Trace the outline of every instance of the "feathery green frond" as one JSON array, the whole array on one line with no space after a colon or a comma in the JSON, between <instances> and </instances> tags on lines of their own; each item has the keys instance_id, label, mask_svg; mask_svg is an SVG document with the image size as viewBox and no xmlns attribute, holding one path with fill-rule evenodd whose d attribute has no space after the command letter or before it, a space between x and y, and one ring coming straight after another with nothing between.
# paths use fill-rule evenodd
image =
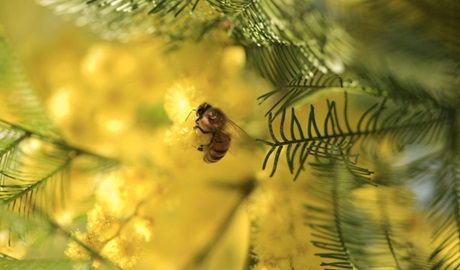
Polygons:
<instances>
[{"instance_id":1,"label":"feathery green frond","mask_svg":"<svg viewBox=\"0 0 460 270\"><path fill-rule=\"evenodd\" d=\"M266 114L273 112L274 116L278 115L281 111L295 104L300 101L305 101L305 99L321 90L328 88L343 87L341 78L324 68L319 69L316 60L312 55L307 46L293 45L270 44L262 46L245 46L246 50L248 65L259 72L261 76L266 78L271 81L273 85L278 86L275 90L269 92L257 98L261 103L271 98L276 100Z\"/></svg>"},{"instance_id":2,"label":"feathery green frond","mask_svg":"<svg viewBox=\"0 0 460 270\"><path fill-rule=\"evenodd\" d=\"M390 98L419 103L435 102L439 106L456 108L460 99L457 93L460 83L458 79L458 73L460 60L460 37L457 33L459 28L459 21L457 15L460 11L460 5L455 1L447 1L439 2L431 0L414 1L410 0L396 0L384 1L361 0L357 1L324 1L322 13L332 22L338 25L338 40L334 42L329 42L331 53L338 56L346 68L347 78L360 80L365 79L370 87L386 93Z\"/></svg>"},{"instance_id":3,"label":"feathery green frond","mask_svg":"<svg viewBox=\"0 0 460 270\"><path fill-rule=\"evenodd\" d=\"M86 157L89 169L96 167L99 172L106 167L113 166L115 162L76 148L68 146L59 141L53 141L48 138L0 121L0 205L13 212L28 216L34 216L38 208L45 215L50 215L64 206L65 200L68 195L69 175L70 163L80 156Z\"/></svg>"},{"instance_id":4,"label":"feathery green frond","mask_svg":"<svg viewBox=\"0 0 460 270\"><path fill-rule=\"evenodd\" d=\"M281 21L278 21L281 16L277 16L280 12L279 2L273 1L209 1L213 7L217 9L221 13L225 14L229 19L231 35L238 41L244 42L248 42L260 45L265 44L282 43L288 39L285 35L281 28Z\"/></svg>"},{"instance_id":5,"label":"feathery green frond","mask_svg":"<svg viewBox=\"0 0 460 270\"><path fill-rule=\"evenodd\" d=\"M389 208L394 207L395 202L393 197L395 190L403 190L405 187L362 186L354 180L354 176L348 171L341 161L336 162L311 164L317 175L311 188L311 193L316 202L306 205L306 223L312 230L312 241L313 245L325 251L314 254L324 259L321 265L327 269L372 269L376 268L395 269L410 269L426 265L426 259L423 255L422 248L415 246L408 237L407 217L394 217ZM370 197L358 198L352 194L362 187L375 191L377 198ZM397 206L411 208L406 201Z\"/></svg>"},{"instance_id":6,"label":"feathery green frond","mask_svg":"<svg viewBox=\"0 0 460 270\"><path fill-rule=\"evenodd\" d=\"M280 46L295 46L301 48L304 54L308 55L309 61L319 70L326 73L328 69L326 63L331 62L328 55L324 52L324 45L326 41L326 34L332 26L329 23L319 12L319 5L316 1L302 0L286 1L278 0L256 1L231 1L209 0L210 5L224 15L228 22L230 35L237 42L245 46L254 46L263 47L275 45Z\"/></svg>"},{"instance_id":7,"label":"feathery green frond","mask_svg":"<svg viewBox=\"0 0 460 270\"><path fill-rule=\"evenodd\" d=\"M56 139L61 138L55 127L48 118L41 101L36 91L31 84L22 66L17 59L5 38L0 30L0 97L2 104L0 111L2 115L2 119L16 124L40 134Z\"/></svg>"},{"instance_id":8,"label":"feathery green frond","mask_svg":"<svg viewBox=\"0 0 460 270\"><path fill-rule=\"evenodd\" d=\"M305 164L309 157L343 160L350 170L354 172L360 151L377 158L380 143L372 143L376 141L381 142L388 138L395 152L410 144L414 144L423 142L427 143L441 139L446 139L447 134L444 132L452 119L452 112L436 108L420 107L387 108L387 100L383 99L366 109L361 115L356 123L352 123L348 109L348 96L345 92L344 106L342 110L338 109L336 102L327 101L327 110L323 125L319 125L315 113L315 107L311 105L308 119L306 123L301 123L295 112L294 108L291 109L290 117L286 117L288 113L284 109L279 117L274 117L271 113L268 118L271 141L260 140L271 147L263 163L263 169L268 168L268 162L272 159L272 168L271 177L275 173L281 153L285 149L286 160L289 168L295 179L299 176L300 172L305 169ZM279 125L279 129L275 131L273 127ZM356 170L357 177L360 173L360 169ZM361 148L356 150L357 145ZM357 179L365 180L359 177Z\"/></svg>"},{"instance_id":9,"label":"feathery green frond","mask_svg":"<svg viewBox=\"0 0 460 270\"><path fill-rule=\"evenodd\" d=\"M226 16L229 22L230 32L235 41L243 45L246 51L248 65L257 71L274 85L276 89L260 97L261 103L271 97L279 98L267 113L274 111L275 116L296 102L312 94L318 90L330 87L342 87L342 79L331 71L324 62L328 60L319 45L324 43L324 37L319 34L329 26L318 22L323 19L317 16L317 12L313 1L297 1L289 2L272 0L268 1L217 1L209 1L213 7Z\"/></svg>"},{"instance_id":10,"label":"feathery green frond","mask_svg":"<svg viewBox=\"0 0 460 270\"><path fill-rule=\"evenodd\" d=\"M156 29L152 22L153 17L148 17L148 12L155 7L155 3L149 0L131 1L112 1L62 0L43 0L38 2L42 5L48 6L54 9L58 14L75 19L78 25L89 25L94 29L101 32L104 37L113 39L122 37L125 35L132 37L155 31Z\"/></svg>"},{"instance_id":11,"label":"feathery green frond","mask_svg":"<svg viewBox=\"0 0 460 270\"><path fill-rule=\"evenodd\" d=\"M433 186L433 195L430 199L427 206L429 221L431 222L433 243L435 248L430 259L435 265L433 269L453 269L460 264L460 175L459 171L460 161L457 157L450 157L443 161L434 168L434 172L435 181L431 180L430 182ZM450 160L452 158L455 160Z\"/></svg>"},{"instance_id":12,"label":"feathery green frond","mask_svg":"<svg viewBox=\"0 0 460 270\"><path fill-rule=\"evenodd\" d=\"M369 264L371 258L367 251L373 237L373 232L364 221L368 219L364 213L352 205L348 198L352 189L357 187L358 185L343 168L338 162L311 164L319 177L316 178L315 185L311 185L311 193L315 200L315 204L310 204L306 206L306 223L312 230L312 244L316 247L326 251L325 252L314 254L326 260L320 265L328 268L325 269L365 269Z\"/></svg>"},{"instance_id":13,"label":"feathery green frond","mask_svg":"<svg viewBox=\"0 0 460 270\"><path fill-rule=\"evenodd\" d=\"M212 29L220 25L220 16L214 12L205 4L198 0L178 0L168 1L162 0L158 1L144 0L39 0L41 4L52 8L62 15L76 20L77 24L82 25L88 25L103 37L109 39L116 39L127 40L141 37L152 34L164 36L167 42L174 46L187 40L199 40Z\"/></svg>"},{"instance_id":14,"label":"feathery green frond","mask_svg":"<svg viewBox=\"0 0 460 270\"><path fill-rule=\"evenodd\" d=\"M235 40L246 44L251 43L260 46L271 44L289 45L290 44L311 44L313 48L317 48L319 34L325 25L314 23L318 18L314 1L282 1L278 0L258 1L253 0L247 1L235 0L231 1L209 0L210 5L228 18L230 25L230 33ZM305 24L305 20L311 20L311 25ZM303 24L302 31L297 31L299 26Z\"/></svg>"},{"instance_id":15,"label":"feathery green frond","mask_svg":"<svg viewBox=\"0 0 460 270\"><path fill-rule=\"evenodd\" d=\"M246 47L249 65L255 66L255 69L258 70L263 77L267 77L275 85L279 85L280 87L261 96L258 99L261 103L270 98L275 98L276 100L266 114L273 113L275 117L282 111L307 98L320 90L335 87L339 88L343 86L342 79L338 76L327 71L321 71L310 61L309 56L305 49L297 46L272 45L264 47Z\"/></svg>"},{"instance_id":16,"label":"feathery green frond","mask_svg":"<svg viewBox=\"0 0 460 270\"><path fill-rule=\"evenodd\" d=\"M190 12L194 11L199 1L200 0L191 1L193 0L180 0L172 1L162 0L157 2L157 4L153 9L149 11L149 14L153 14L163 12L163 14L167 14L171 12L174 12L174 16L178 16L184 9L190 6L191 6ZM97 0L93 0L94 3Z\"/></svg>"},{"instance_id":17,"label":"feathery green frond","mask_svg":"<svg viewBox=\"0 0 460 270\"><path fill-rule=\"evenodd\" d=\"M312 230L312 245L324 251L314 254L324 259L321 265L327 269L371 269L375 268L402 269L408 269L415 266L426 265L423 261L423 257L416 253L417 249L411 241L407 239L406 225L397 218L393 218L387 206L393 203L393 198L382 194L393 194L387 191L385 187L367 186L368 189L376 189L377 198L365 199L353 197L353 192L362 187L354 179L353 175L348 172L340 161L328 163L317 163L311 164L317 177L312 184L310 191L314 201L306 206L306 222Z\"/></svg>"},{"instance_id":18,"label":"feathery green frond","mask_svg":"<svg viewBox=\"0 0 460 270\"><path fill-rule=\"evenodd\" d=\"M298 78L299 74L307 72L310 70L308 59L308 54L302 47L294 45L272 44L273 45L261 46L245 46L248 65L259 72L264 77L270 81L275 85L284 85Z\"/></svg>"},{"instance_id":19,"label":"feathery green frond","mask_svg":"<svg viewBox=\"0 0 460 270\"><path fill-rule=\"evenodd\" d=\"M64 198L67 194L65 185L67 181L67 172L71 161L77 154L74 150L66 148L47 142L38 139L32 136L26 136L25 135L18 137L8 143L5 148L1 149L2 154L0 168L0 203L8 206L9 210L27 214L33 213L35 208L54 210L62 206Z\"/></svg>"},{"instance_id":20,"label":"feathery green frond","mask_svg":"<svg viewBox=\"0 0 460 270\"><path fill-rule=\"evenodd\" d=\"M436 104L437 102L435 97L431 94L421 85L413 81L401 80L391 73L375 71L374 73L370 73L367 69L356 68L355 71L362 84L373 89L378 89L377 95L382 96L386 96L394 100L400 101L401 103L426 104ZM443 105L438 103L438 107Z\"/></svg>"},{"instance_id":21,"label":"feathery green frond","mask_svg":"<svg viewBox=\"0 0 460 270\"><path fill-rule=\"evenodd\" d=\"M402 270L408 268L403 266L411 261L413 261L415 256L413 249L413 244L402 237L398 233L398 227L401 227L405 224L393 224L390 218L390 213L388 213L388 205L390 202L386 201L386 199L379 198L378 204L379 206L379 210L380 220L376 221L380 226L380 231L381 235L375 240L376 244L381 251L382 257L386 256L385 260L393 265L394 269ZM383 197L381 196L378 194L379 197Z\"/></svg>"}]
</instances>

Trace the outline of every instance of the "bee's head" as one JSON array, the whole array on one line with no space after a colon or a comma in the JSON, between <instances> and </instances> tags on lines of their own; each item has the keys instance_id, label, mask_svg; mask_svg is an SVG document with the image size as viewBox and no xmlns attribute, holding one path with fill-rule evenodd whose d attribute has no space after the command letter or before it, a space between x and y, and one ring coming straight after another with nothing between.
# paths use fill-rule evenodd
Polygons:
<instances>
[{"instance_id":1,"label":"bee's head","mask_svg":"<svg viewBox=\"0 0 460 270\"><path fill-rule=\"evenodd\" d=\"M209 104L205 102L205 103L200 104L196 111L196 115L198 118L202 118L204 113L205 113L205 111L209 109L210 107L211 109L211 105L209 105Z\"/></svg>"}]
</instances>

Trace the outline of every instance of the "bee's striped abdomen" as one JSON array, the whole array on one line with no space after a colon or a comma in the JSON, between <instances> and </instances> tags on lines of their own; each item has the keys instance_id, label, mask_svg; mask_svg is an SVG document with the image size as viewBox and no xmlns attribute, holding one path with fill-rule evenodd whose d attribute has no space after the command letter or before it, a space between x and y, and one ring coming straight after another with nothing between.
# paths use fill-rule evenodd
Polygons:
<instances>
[{"instance_id":1,"label":"bee's striped abdomen","mask_svg":"<svg viewBox=\"0 0 460 270\"><path fill-rule=\"evenodd\" d=\"M217 132L215 133L214 133L210 143L209 148L204 157L204 161L209 163L213 163L218 161L224 157L228 150L230 146L231 139L230 135L222 132Z\"/></svg>"}]
</instances>

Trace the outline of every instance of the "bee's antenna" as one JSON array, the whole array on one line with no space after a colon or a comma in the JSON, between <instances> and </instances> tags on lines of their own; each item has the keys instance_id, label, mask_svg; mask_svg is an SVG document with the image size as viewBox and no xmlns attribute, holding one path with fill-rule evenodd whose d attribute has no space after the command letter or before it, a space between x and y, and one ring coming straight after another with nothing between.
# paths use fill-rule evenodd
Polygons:
<instances>
[{"instance_id":1,"label":"bee's antenna","mask_svg":"<svg viewBox=\"0 0 460 270\"><path fill-rule=\"evenodd\" d=\"M192 109L187 116L185 120L186 122L188 118L192 112L196 111L196 109Z\"/></svg>"}]
</instances>

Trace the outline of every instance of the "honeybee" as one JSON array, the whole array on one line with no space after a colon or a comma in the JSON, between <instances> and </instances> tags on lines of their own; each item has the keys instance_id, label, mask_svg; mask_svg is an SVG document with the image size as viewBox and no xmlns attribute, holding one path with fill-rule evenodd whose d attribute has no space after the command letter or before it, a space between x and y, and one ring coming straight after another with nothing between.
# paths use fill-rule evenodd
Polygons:
<instances>
[{"instance_id":1,"label":"honeybee","mask_svg":"<svg viewBox=\"0 0 460 270\"><path fill-rule=\"evenodd\" d=\"M229 149L232 138L230 133L226 132L226 125L229 123L236 126L232 121L228 119L224 113L220 109L212 107L211 105L205 102L198 106L196 110L196 116L194 129L198 129L203 133L212 135L210 143L206 145L200 145L198 148L199 151L203 151L205 154L203 160L208 163L214 163L223 158Z\"/></svg>"}]
</instances>

